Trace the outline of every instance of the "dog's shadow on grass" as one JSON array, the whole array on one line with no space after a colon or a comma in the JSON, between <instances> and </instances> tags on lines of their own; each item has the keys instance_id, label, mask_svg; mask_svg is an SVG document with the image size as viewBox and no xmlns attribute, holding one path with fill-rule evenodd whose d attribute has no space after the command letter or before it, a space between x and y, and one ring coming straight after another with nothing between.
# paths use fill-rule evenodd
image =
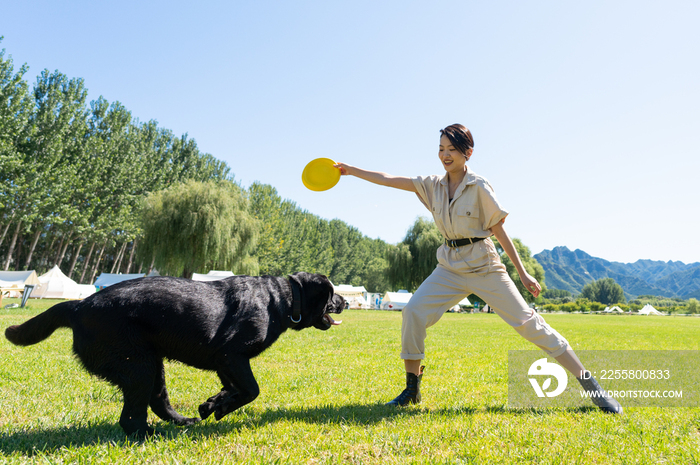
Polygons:
<instances>
[{"instance_id":1,"label":"dog's shadow on grass","mask_svg":"<svg viewBox=\"0 0 700 465\"><path fill-rule=\"evenodd\" d=\"M464 407L433 409L426 409L419 406L397 408L380 404L350 404L297 408L287 408L269 409L259 412L251 411L232 414L218 422L211 419L186 428L182 428L163 422L158 422L154 425L159 434L152 438L144 441L157 441L174 439L184 435L196 440L201 438L222 437L243 428L258 428L282 422L299 422L335 425L370 425L392 419L402 419L425 415L436 415L445 420L455 417L482 413L501 415L559 415L563 410L521 409L508 409L505 405L489 406L484 408ZM64 447L72 448L87 447L100 444L108 444L118 447L128 447L145 442L126 437L117 423L98 422L83 425L27 430L5 433L0 433L0 453L6 455L17 454L32 456L52 453ZM596 409L585 407L564 410L571 413L585 413Z\"/></svg>"},{"instance_id":2,"label":"dog's shadow on grass","mask_svg":"<svg viewBox=\"0 0 700 465\"><path fill-rule=\"evenodd\" d=\"M119 425L115 423L102 422L96 423L50 428L38 428L6 433L0 433L0 454L7 456L18 453L27 456L50 454L64 447L68 448L89 446L102 443L107 443L115 445L123 445L127 443L127 439Z\"/></svg>"}]
</instances>

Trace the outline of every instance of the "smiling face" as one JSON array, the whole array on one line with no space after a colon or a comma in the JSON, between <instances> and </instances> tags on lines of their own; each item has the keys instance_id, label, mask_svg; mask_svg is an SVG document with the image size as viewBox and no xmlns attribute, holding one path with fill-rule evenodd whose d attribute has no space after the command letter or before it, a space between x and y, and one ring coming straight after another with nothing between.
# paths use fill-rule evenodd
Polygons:
<instances>
[{"instance_id":1,"label":"smiling face","mask_svg":"<svg viewBox=\"0 0 700 465\"><path fill-rule=\"evenodd\" d=\"M439 157L446 171L451 174L459 174L464 172L467 159L465 154L459 151L452 143L446 135L442 135L440 139L439 152ZM471 149L468 149L467 155L471 154Z\"/></svg>"}]
</instances>

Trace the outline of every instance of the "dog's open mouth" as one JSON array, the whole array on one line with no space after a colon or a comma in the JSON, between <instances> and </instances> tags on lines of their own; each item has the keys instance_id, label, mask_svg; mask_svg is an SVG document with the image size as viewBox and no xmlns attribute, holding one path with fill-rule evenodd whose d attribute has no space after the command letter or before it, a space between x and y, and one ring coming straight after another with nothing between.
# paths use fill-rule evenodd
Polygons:
<instances>
[{"instance_id":1,"label":"dog's open mouth","mask_svg":"<svg viewBox=\"0 0 700 465\"><path fill-rule=\"evenodd\" d=\"M324 321L330 326L337 325L339 325L343 322L341 321L337 321L333 319L330 315L330 314L327 313L323 315L323 317Z\"/></svg>"},{"instance_id":2,"label":"dog's open mouth","mask_svg":"<svg viewBox=\"0 0 700 465\"><path fill-rule=\"evenodd\" d=\"M343 321L335 321L331 315L331 313L340 314L344 310L346 303L342 296L337 295L333 295L331 300L325 308L325 312L322 316L318 321L315 327L322 330L327 330L334 326L340 325Z\"/></svg>"},{"instance_id":3,"label":"dog's open mouth","mask_svg":"<svg viewBox=\"0 0 700 465\"><path fill-rule=\"evenodd\" d=\"M342 321L336 321L326 312L319 321L314 326L318 329L324 330L324 331L329 329L333 326L341 325Z\"/></svg>"}]
</instances>

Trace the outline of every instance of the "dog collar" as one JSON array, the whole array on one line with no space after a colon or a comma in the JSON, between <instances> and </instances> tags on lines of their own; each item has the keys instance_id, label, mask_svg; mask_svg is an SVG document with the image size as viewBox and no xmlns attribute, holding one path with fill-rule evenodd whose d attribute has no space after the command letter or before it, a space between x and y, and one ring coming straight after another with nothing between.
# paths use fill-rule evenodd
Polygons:
<instances>
[{"instance_id":1,"label":"dog collar","mask_svg":"<svg viewBox=\"0 0 700 465\"><path fill-rule=\"evenodd\" d=\"M289 281L292 292L292 314L290 315L291 325L293 327L300 323L301 319L301 294L298 283L294 282L296 281L290 274Z\"/></svg>"}]
</instances>

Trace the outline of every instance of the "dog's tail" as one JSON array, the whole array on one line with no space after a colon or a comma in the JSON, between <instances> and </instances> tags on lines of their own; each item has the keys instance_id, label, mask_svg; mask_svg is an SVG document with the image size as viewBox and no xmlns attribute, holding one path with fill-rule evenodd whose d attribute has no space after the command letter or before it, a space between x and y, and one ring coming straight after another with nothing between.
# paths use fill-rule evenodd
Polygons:
<instances>
[{"instance_id":1,"label":"dog's tail","mask_svg":"<svg viewBox=\"0 0 700 465\"><path fill-rule=\"evenodd\" d=\"M70 327L70 315L80 301L75 300L60 303L20 325L14 325L7 328L5 332L6 338L15 345L24 346L35 344L49 337L57 328L64 327Z\"/></svg>"}]
</instances>

